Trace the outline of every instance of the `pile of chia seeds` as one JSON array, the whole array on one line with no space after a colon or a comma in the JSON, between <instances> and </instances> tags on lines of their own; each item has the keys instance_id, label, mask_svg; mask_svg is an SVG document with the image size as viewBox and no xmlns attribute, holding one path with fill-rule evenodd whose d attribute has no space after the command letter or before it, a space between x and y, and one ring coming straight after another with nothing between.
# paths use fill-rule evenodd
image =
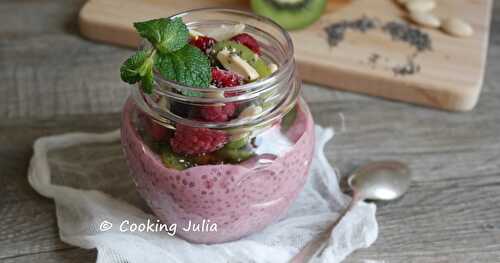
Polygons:
<instances>
[{"instance_id":1,"label":"pile of chia seeds","mask_svg":"<svg viewBox=\"0 0 500 263\"><path fill-rule=\"evenodd\" d=\"M392 21L394 22L389 22L385 24L382 28L383 31L387 33L391 36L392 40L405 42L416 48L420 52L427 50L432 50L432 44L429 35L423 32L417 28L410 26L408 24L401 22L396 22Z\"/></svg>"},{"instance_id":2,"label":"pile of chia seeds","mask_svg":"<svg viewBox=\"0 0 500 263\"><path fill-rule=\"evenodd\" d=\"M415 58L422 52L428 51L432 51L432 42L430 36L426 33L417 28L410 25L404 22L393 21L382 23L377 19L364 16L353 20L343 20L332 24L324 28L327 35L328 44L332 47L336 47L344 40L346 32L350 30L365 33L374 30L380 30L390 36L392 41L398 41L406 43L415 49L415 52L409 55L405 64L393 66L389 69L396 75L401 76L412 75L420 72L420 66L415 62ZM368 63L374 68L381 57L381 55L377 53L373 53L368 59Z\"/></svg>"},{"instance_id":3,"label":"pile of chia seeds","mask_svg":"<svg viewBox=\"0 0 500 263\"><path fill-rule=\"evenodd\" d=\"M324 29L327 33L330 46L336 46L343 41L345 34L347 30L359 31L360 32L365 33L370 30L377 29L377 24L375 20L362 16L364 17L354 20L343 20L339 22L332 24Z\"/></svg>"}]
</instances>

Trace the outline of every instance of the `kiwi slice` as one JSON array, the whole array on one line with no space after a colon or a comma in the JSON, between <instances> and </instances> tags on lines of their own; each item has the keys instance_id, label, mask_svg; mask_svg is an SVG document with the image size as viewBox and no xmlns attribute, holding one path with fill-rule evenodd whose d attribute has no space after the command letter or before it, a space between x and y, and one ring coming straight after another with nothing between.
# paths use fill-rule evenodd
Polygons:
<instances>
[{"instance_id":1,"label":"kiwi slice","mask_svg":"<svg viewBox=\"0 0 500 263\"><path fill-rule=\"evenodd\" d=\"M317 20L325 9L326 4L326 0L252 0L251 3L252 10L256 13L267 17L273 20L288 30L301 29L311 24Z\"/></svg>"},{"instance_id":2,"label":"kiwi slice","mask_svg":"<svg viewBox=\"0 0 500 263\"><path fill-rule=\"evenodd\" d=\"M247 145L249 141L249 135L247 134L245 134L241 136L242 137L231 141L224 146L224 148L235 149L239 149Z\"/></svg>"},{"instance_id":3,"label":"kiwi slice","mask_svg":"<svg viewBox=\"0 0 500 263\"><path fill-rule=\"evenodd\" d=\"M271 70L263 59L261 58L246 46L236 42L228 40L223 40L225 41L221 41L214 45L213 49L215 54L216 54L225 48L231 52L237 53L240 57L251 65L259 74L259 78L264 78L272 74Z\"/></svg>"},{"instance_id":4,"label":"kiwi slice","mask_svg":"<svg viewBox=\"0 0 500 263\"><path fill-rule=\"evenodd\" d=\"M287 131L288 131L295 121L297 117L297 104L282 118L281 127L282 131L286 132Z\"/></svg>"},{"instance_id":5,"label":"kiwi slice","mask_svg":"<svg viewBox=\"0 0 500 263\"><path fill-rule=\"evenodd\" d=\"M164 165L168 168L178 170L184 170L193 166L190 161L183 157L176 154L171 151L170 147L166 145L162 145L161 148L161 158Z\"/></svg>"},{"instance_id":6,"label":"kiwi slice","mask_svg":"<svg viewBox=\"0 0 500 263\"><path fill-rule=\"evenodd\" d=\"M255 155L253 152L248 150L244 148L239 149L235 149L225 148L225 147L215 152L215 154L226 162L232 164L237 164L239 163L247 160Z\"/></svg>"}]
</instances>

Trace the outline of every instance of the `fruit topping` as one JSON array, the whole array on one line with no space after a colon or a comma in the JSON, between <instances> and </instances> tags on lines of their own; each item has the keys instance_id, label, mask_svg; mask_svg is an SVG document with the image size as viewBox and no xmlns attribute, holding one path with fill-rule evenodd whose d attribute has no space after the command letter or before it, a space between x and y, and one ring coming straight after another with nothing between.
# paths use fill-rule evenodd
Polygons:
<instances>
[{"instance_id":1,"label":"fruit topping","mask_svg":"<svg viewBox=\"0 0 500 263\"><path fill-rule=\"evenodd\" d=\"M276 72L278 70L278 66L276 64L272 63L271 62L268 66L271 72L272 73Z\"/></svg>"},{"instance_id":2,"label":"fruit topping","mask_svg":"<svg viewBox=\"0 0 500 263\"><path fill-rule=\"evenodd\" d=\"M162 145L161 150L161 159L165 166L168 168L179 170L183 170L192 167L193 165L189 160L172 152L170 148L166 145Z\"/></svg>"},{"instance_id":3,"label":"fruit topping","mask_svg":"<svg viewBox=\"0 0 500 263\"><path fill-rule=\"evenodd\" d=\"M238 86L243 84L243 80L241 76L232 72L225 70L219 69L214 67L211 72L212 76L212 82L215 86L220 88L229 87L233 87Z\"/></svg>"},{"instance_id":4,"label":"fruit topping","mask_svg":"<svg viewBox=\"0 0 500 263\"><path fill-rule=\"evenodd\" d=\"M169 100L165 98L156 101L160 109L171 112L181 118L209 122L224 122L236 118L252 118L264 112L263 103L253 104L241 109L241 102L223 102L224 98L238 96L241 91L223 89L242 85L246 83L267 77L277 70L278 66L260 57L261 47L257 40L249 34L243 32L245 28L244 24L222 26L212 34L204 35L187 27L180 18L175 19L157 19L133 24L141 36L151 43L150 47L138 52L123 64L120 71L122 79L130 84L139 83L145 93L151 94L156 84L154 74L158 74L165 79L190 87L206 88L205 92L179 88L174 91L185 96L212 98L211 104L198 105L188 100ZM172 169L183 170L198 165L225 163L238 163L256 155L250 147L251 131L241 131L232 135L227 131L183 125L178 123L174 132L147 116L141 119L148 140L153 142L165 166Z\"/></svg>"},{"instance_id":5,"label":"fruit topping","mask_svg":"<svg viewBox=\"0 0 500 263\"><path fill-rule=\"evenodd\" d=\"M208 91L207 92L205 96L208 98L217 99L221 99L225 98L224 92L220 90L218 90L218 87L214 85L211 85L209 86L210 90Z\"/></svg>"},{"instance_id":6,"label":"fruit topping","mask_svg":"<svg viewBox=\"0 0 500 263\"><path fill-rule=\"evenodd\" d=\"M216 164L221 163L221 160L213 153L209 153L211 154L204 154L192 157L191 160L197 164L195 165L201 165Z\"/></svg>"},{"instance_id":7,"label":"fruit topping","mask_svg":"<svg viewBox=\"0 0 500 263\"><path fill-rule=\"evenodd\" d=\"M189 36L192 38L201 37L199 36L204 36L204 34L202 34L202 33L198 31L193 29L189 29Z\"/></svg>"},{"instance_id":8,"label":"fruit topping","mask_svg":"<svg viewBox=\"0 0 500 263\"><path fill-rule=\"evenodd\" d=\"M263 108L261 106L257 105L251 105L246 108L242 110L243 111L239 114L239 118L253 118L257 116L263 112Z\"/></svg>"},{"instance_id":9,"label":"fruit topping","mask_svg":"<svg viewBox=\"0 0 500 263\"><path fill-rule=\"evenodd\" d=\"M260 46L256 39L250 35L246 33L242 33L231 37L233 38L229 39L244 45L250 49L254 52L258 54L260 54Z\"/></svg>"},{"instance_id":10,"label":"fruit topping","mask_svg":"<svg viewBox=\"0 0 500 263\"><path fill-rule=\"evenodd\" d=\"M150 135L152 139L158 142L163 140L168 134L169 129L160 124L156 122L144 112L139 112L138 115L138 120L140 124L144 129L145 134L146 134Z\"/></svg>"},{"instance_id":11,"label":"fruit topping","mask_svg":"<svg viewBox=\"0 0 500 263\"><path fill-rule=\"evenodd\" d=\"M243 134L237 138L232 139L232 140L225 145L224 148L233 149L239 149L247 145L249 141L249 134L247 133L245 134Z\"/></svg>"},{"instance_id":12,"label":"fruit topping","mask_svg":"<svg viewBox=\"0 0 500 263\"><path fill-rule=\"evenodd\" d=\"M222 106L205 106L201 108L200 113L202 117L205 121L214 122L223 122L228 120L233 116L235 112L237 107L235 103L227 103Z\"/></svg>"},{"instance_id":13,"label":"fruit topping","mask_svg":"<svg viewBox=\"0 0 500 263\"><path fill-rule=\"evenodd\" d=\"M210 37L204 36L199 36L191 38L189 43L197 47L201 50L206 54L208 54L213 46L216 42L216 40Z\"/></svg>"},{"instance_id":14,"label":"fruit topping","mask_svg":"<svg viewBox=\"0 0 500 263\"><path fill-rule=\"evenodd\" d=\"M227 49L223 49L217 53L217 58L222 65L228 70L237 73L241 75L248 81L253 81L259 78L259 73L246 61L239 56L236 52L232 52Z\"/></svg>"},{"instance_id":15,"label":"fruit topping","mask_svg":"<svg viewBox=\"0 0 500 263\"><path fill-rule=\"evenodd\" d=\"M216 39L217 40L221 41L222 40L226 40L238 34L242 33L245 29L245 24L238 24L234 25L222 25L216 29L209 32L209 35Z\"/></svg>"},{"instance_id":16,"label":"fruit topping","mask_svg":"<svg viewBox=\"0 0 500 263\"><path fill-rule=\"evenodd\" d=\"M201 107L200 112L201 117L206 121L215 122L223 122L229 120L234 114L237 109L237 104L233 103L226 103L221 106L207 106ZM232 72L216 68L212 68L212 82L215 86L220 88L231 87L241 85L243 81L242 77ZM221 96L221 98L224 98L224 93L222 92L219 93L213 92L215 98L215 95ZM226 95L230 96L233 94L228 94Z\"/></svg>"},{"instance_id":17,"label":"fruit topping","mask_svg":"<svg viewBox=\"0 0 500 263\"><path fill-rule=\"evenodd\" d=\"M225 40L227 41L222 41L218 42L214 45L212 53L217 54L217 59L219 53L225 49L228 52L222 57L227 57L227 53L232 54L236 54L238 57L246 62L259 74L258 78L264 78L268 76L272 73L270 69L264 60L250 49L244 45L233 41ZM225 69L232 70L231 68L227 68Z\"/></svg>"},{"instance_id":18,"label":"fruit topping","mask_svg":"<svg viewBox=\"0 0 500 263\"><path fill-rule=\"evenodd\" d=\"M152 138L156 141L160 141L164 139L168 133L168 129L160 124L150 119L149 120L148 124L146 127L146 132L151 135Z\"/></svg>"},{"instance_id":19,"label":"fruit topping","mask_svg":"<svg viewBox=\"0 0 500 263\"><path fill-rule=\"evenodd\" d=\"M281 123L281 130L286 132L287 131L289 130L292 125L295 121L297 116L297 105L296 105L282 118Z\"/></svg>"},{"instance_id":20,"label":"fruit topping","mask_svg":"<svg viewBox=\"0 0 500 263\"><path fill-rule=\"evenodd\" d=\"M224 148L216 152L215 154L225 162L232 163L239 163L243 161L247 160L255 155L252 151L247 150L243 148L239 149L232 149L224 147Z\"/></svg>"},{"instance_id":21,"label":"fruit topping","mask_svg":"<svg viewBox=\"0 0 500 263\"><path fill-rule=\"evenodd\" d=\"M177 124L176 129L174 136L170 140L170 144L174 152L180 154L194 155L198 155L212 152L222 148L227 141L227 137L225 133L221 131L205 128L201 128L193 127Z\"/></svg>"}]
</instances>

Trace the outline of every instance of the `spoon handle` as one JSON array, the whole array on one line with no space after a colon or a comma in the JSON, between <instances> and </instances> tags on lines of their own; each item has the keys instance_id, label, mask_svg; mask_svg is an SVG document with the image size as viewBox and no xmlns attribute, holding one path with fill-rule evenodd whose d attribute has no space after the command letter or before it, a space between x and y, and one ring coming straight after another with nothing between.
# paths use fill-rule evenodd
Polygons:
<instances>
[{"instance_id":1,"label":"spoon handle","mask_svg":"<svg viewBox=\"0 0 500 263\"><path fill-rule=\"evenodd\" d=\"M289 263L307 263L311 259L315 257L320 256L327 244L327 242L333 229L344 217L362 198L355 193L351 201L347 207L339 217L332 223L322 232L321 232L319 236L311 240L291 259Z\"/></svg>"}]
</instances>

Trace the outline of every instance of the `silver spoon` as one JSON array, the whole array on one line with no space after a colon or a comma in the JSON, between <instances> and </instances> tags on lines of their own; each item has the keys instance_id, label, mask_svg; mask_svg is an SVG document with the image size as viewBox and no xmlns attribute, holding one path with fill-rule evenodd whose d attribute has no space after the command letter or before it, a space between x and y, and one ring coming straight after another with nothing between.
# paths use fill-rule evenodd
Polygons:
<instances>
[{"instance_id":1,"label":"silver spoon","mask_svg":"<svg viewBox=\"0 0 500 263\"><path fill-rule=\"evenodd\" d=\"M323 232L317 238L310 241L300 251L289 263L299 263L306 262L313 257L320 256L325 247L328 240L333 229L337 224L358 202L366 200L384 201L388 201L396 199L400 197L406 193L409 187L411 180L410 169L403 163L395 161L380 161L370 163L359 168L352 173L348 179L348 184L353 193L353 197L349 205L339 218L334 222Z\"/></svg>"}]
</instances>

